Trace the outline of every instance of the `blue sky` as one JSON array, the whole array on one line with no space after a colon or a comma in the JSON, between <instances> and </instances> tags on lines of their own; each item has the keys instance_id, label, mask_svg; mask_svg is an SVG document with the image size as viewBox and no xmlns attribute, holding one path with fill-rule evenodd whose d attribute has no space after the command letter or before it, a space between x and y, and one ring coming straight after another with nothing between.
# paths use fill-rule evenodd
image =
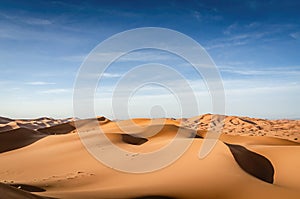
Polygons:
<instances>
[{"instance_id":1,"label":"blue sky","mask_svg":"<svg viewBox=\"0 0 300 199\"><path fill-rule=\"evenodd\" d=\"M115 34L129 29L143 27L162 27L172 29L184 33L197 41L205 48L212 58L220 71L224 83L226 98L226 114L268 118L300 118L299 102L300 98L300 1L174 1L170 0L162 1L151 0L131 1L27 1L1 0L0 8L0 115L15 118L28 118L44 116L61 117L68 117L73 116L73 106L72 102L74 81L81 63L91 50L102 41ZM112 118L111 101L112 88L124 72L125 66L154 60L175 65L191 83L200 99L199 104L200 113L212 112L209 92L204 89L203 80L194 76L191 69L175 61L172 57L161 52L140 52L136 57L144 60L128 59L115 65L111 71L107 71L103 86L98 88L95 103L96 113ZM152 85L138 91L129 106L133 117L149 117L149 110L154 106L164 104L166 111L165 116L175 117L180 115L177 109L176 100L166 89ZM192 115L183 115L187 117Z\"/></svg>"}]
</instances>

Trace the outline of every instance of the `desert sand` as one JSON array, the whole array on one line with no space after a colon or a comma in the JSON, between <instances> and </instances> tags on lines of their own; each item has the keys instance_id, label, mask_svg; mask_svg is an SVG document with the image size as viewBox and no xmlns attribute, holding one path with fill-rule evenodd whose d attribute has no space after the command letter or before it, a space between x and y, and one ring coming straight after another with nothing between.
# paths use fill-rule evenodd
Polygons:
<instances>
[{"instance_id":1,"label":"desert sand","mask_svg":"<svg viewBox=\"0 0 300 199\"><path fill-rule=\"evenodd\" d=\"M216 145L208 156L203 159L198 158L199 150L215 116L207 114L191 118L177 119L136 119L124 121L112 121L104 117L97 117L97 123L99 127L94 125L91 119L81 120L75 120L71 118L63 119L42 118L30 120L11 119L0 116L0 199L24 199L59 198L63 199L138 198L203 198L242 199L275 198L298 199L300 195L300 140L300 120L269 120L245 117L225 116L224 127ZM175 141L183 143L192 140L191 145L180 158L168 166L153 172L143 173L130 173L118 171L103 164L93 157L84 146L75 127L79 127L87 133L95 131L100 127L103 133L107 136L114 145L130 153L129 161L133 159L138 155L159 150L172 141L178 132L182 134ZM101 139L99 144L106 154L110 153L108 146L101 146Z\"/></svg>"}]
</instances>

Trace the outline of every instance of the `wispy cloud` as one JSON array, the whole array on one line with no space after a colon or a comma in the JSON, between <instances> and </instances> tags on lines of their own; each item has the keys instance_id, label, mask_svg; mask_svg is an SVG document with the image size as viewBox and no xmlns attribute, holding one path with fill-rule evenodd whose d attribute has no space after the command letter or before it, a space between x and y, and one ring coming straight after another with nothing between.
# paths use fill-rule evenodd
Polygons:
<instances>
[{"instance_id":1,"label":"wispy cloud","mask_svg":"<svg viewBox=\"0 0 300 199\"><path fill-rule=\"evenodd\" d=\"M136 51L123 55L122 54L127 52L116 52L96 53L92 54L88 58L89 54L83 55L74 55L62 57L61 59L68 61L80 62L84 61L97 62L101 63L102 62L111 61L116 58L122 55L116 62L132 62L136 61L137 62L142 61L153 62L165 60L172 60L176 59L175 55L168 54L167 52L154 51L148 50L150 51Z\"/></svg>"},{"instance_id":2,"label":"wispy cloud","mask_svg":"<svg viewBox=\"0 0 300 199\"><path fill-rule=\"evenodd\" d=\"M164 53L157 51L148 51L144 52L140 51L141 52L137 51L126 55L119 60L122 61L154 61L169 60L174 59L173 55L169 55L171 54Z\"/></svg>"},{"instance_id":3,"label":"wispy cloud","mask_svg":"<svg viewBox=\"0 0 300 199\"><path fill-rule=\"evenodd\" d=\"M65 61L77 62L81 62L85 59L87 55L69 55L71 56L66 56L59 58Z\"/></svg>"},{"instance_id":4,"label":"wispy cloud","mask_svg":"<svg viewBox=\"0 0 300 199\"><path fill-rule=\"evenodd\" d=\"M121 59L117 60L122 62L139 61L146 61L151 62L156 61L169 60L174 59L173 55L171 55L165 52L156 51L152 51L151 50L147 51L137 51L126 54L119 58ZM98 55L101 56L103 55ZM105 56L104 54L103 56Z\"/></svg>"},{"instance_id":5,"label":"wispy cloud","mask_svg":"<svg viewBox=\"0 0 300 199\"><path fill-rule=\"evenodd\" d=\"M69 89L47 89L49 90L44 90L39 93L46 94L58 94L71 92L71 90Z\"/></svg>"},{"instance_id":6,"label":"wispy cloud","mask_svg":"<svg viewBox=\"0 0 300 199\"><path fill-rule=\"evenodd\" d=\"M34 81L32 82L27 82L24 84L31 85L39 86L46 85L53 85L57 83L50 82L38 81Z\"/></svg>"},{"instance_id":7,"label":"wispy cloud","mask_svg":"<svg viewBox=\"0 0 300 199\"><path fill-rule=\"evenodd\" d=\"M6 85L12 82L9 82L11 81L6 80L0 80L0 85Z\"/></svg>"},{"instance_id":8,"label":"wispy cloud","mask_svg":"<svg viewBox=\"0 0 300 199\"><path fill-rule=\"evenodd\" d=\"M201 21L202 16L200 12L198 11L193 11L192 16L193 14L193 16L196 20Z\"/></svg>"},{"instance_id":9,"label":"wispy cloud","mask_svg":"<svg viewBox=\"0 0 300 199\"><path fill-rule=\"evenodd\" d=\"M53 22L48 19L42 18L32 17L28 16L12 15L6 13L0 12L0 16L6 19L7 20L14 21L12 22L24 23L28 25L49 25L53 23Z\"/></svg>"},{"instance_id":10,"label":"wispy cloud","mask_svg":"<svg viewBox=\"0 0 300 199\"><path fill-rule=\"evenodd\" d=\"M234 23L225 28L226 29L222 32L226 35L229 35L233 33L237 28L238 27L237 23Z\"/></svg>"},{"instance_id":11,"label":"wispy cloud","mask_svg":"<svg viewBox=\"0 0 300 199\"><path fill-rule=\"evenodd\" d=\"M257 22L250 22L252 23L242 25L237 23L233 23L224 28L223 33L224 35L209 42L209 44L205 46L207 50L219 48L224 48L236 46L240 46L254 43L258 41L266 42L270 42L275 41L279 39L282 39L282 35L286 34L286 36L289 36L295 39L300 39L300 32L294 30L299 30L299 26L295 24L261 24Z\"/></svg>"},{"instance_id":12,"label":"wispy cloud","mask_svg":"<svg viewBox=\"0 0 300 199\"><path fill-rule=\"evenodd\" d=\"M256 32L242 33L224 37L222 38L216 39L213 41L212 41L210 45L208 45L205 47L207 50L217 48L222 48L234 46L238 46L245 45L262 38L272 33L270 32L264 32L254 31ZM230 33L226 33L227 35Z\"/></svg>"},{"instance_id":13,"label":"wispy cloud","mask_svg":"<svg viewBox=\"0 0 300 199\"><path fill-rule=\"evenodd\" d=\"M218 48L222 48L235 46L239 46L247 44L249 42L244 41L240 41L230 42L226 41L228 42L220 42L216 44L206 45L205 48L207 50L215 49Z\"/></svg>"},{"instance_id":14,"label":"wispy cloud","mask_svg":"<svg viewBox=\"0 0 300 199\"><path fill-rule=\"evenodd\" d=\"M103 73L102 75L103 77L112 78L120 77L124 74L112 73Z\"/></svg>"},{"instance_id":15,"label":"wispy cloud","mask_svg":"<svg viewBox=\"0 0 300 199\"><path fill-rule=\"evenodd\" d=\"M222 65L224 66L218 66L218 67L222 72L226 72L234 74L245 75L267 76L271 75L290 76L296 76L300 75L300 66L290 67L274 67L270 68L260 67L252 67L246 68L248 67L234 66L226 66ZM259 69L262 68L264 69Z\"/></svg>"},{"instance_id":16,"label":"wispy cloud","mask_svg":"<svg viewBox=\"0 0 300 199\"><path fill-rule=\"evenodd\" d=\"M50 34L49 33L46 37L44 32L44 34L43 35L42 31L31 30L33 29L29 27L23 28L22 26L12 23L0 23L1 27L0 32L0 38L16 40L28 41L29 40L49 40L50 36Z\"/></svg>"},{"instance_id":17,"label":"wispy cloud","mask_svg":"<svg viewBox=\"0 0 300 199\"><path fill-rule=\"evenodd\" d=\"M46 42L53 41L62 43L63 42L75 44L79 43L76 33L80 32L81 34L83 31L73 27L74 26L66 26L65 23L68 23L67 20L60 16L56 16L56 18L50 18L48 14L46 18L35 16L31 16L31 13L27 12L11 13L4 13L0 11L0 38L15 40L22 40L22 42L31 40L38 41L42 41ZM84 41L80 41L81 44ZM35 43L31 45L36 45ZM71 34L75 34L71 36Z\"/></svg>"},{"instance_id":18,"label":"wispy cloud","mask_svg":"<svg viewBox=\"0 0 300 199\"><path fill-rule=\"evenodd\" d=\"M214 22L223 20L223 16L220 13L216 7L208 7L199 2L196 2L200 8L195 9L191 9L190 12L193 18L200 22L209 22L213 21Z\"/></svg>"},{"instance_id":19,"label":"wispy cloud","mask_svg":"<svg viewBox=\"0 0 300 199\"><path fill-rule=\"evenodd\" d=\"M52 21L46 19L34 18L27 18L23 20L25 23L32 25L49 25L53 23Z\"/></svg>"},{"instance_id":20,"label":"wispy cloud","mask_svg":"<svg viewBox=\"0 0 300 199\"><path fill-rule=\"evenodd\" d=\"M300 39L300 32L294 32L290 34L291 37L297 40Z\"/></svg>"}]
</instances>

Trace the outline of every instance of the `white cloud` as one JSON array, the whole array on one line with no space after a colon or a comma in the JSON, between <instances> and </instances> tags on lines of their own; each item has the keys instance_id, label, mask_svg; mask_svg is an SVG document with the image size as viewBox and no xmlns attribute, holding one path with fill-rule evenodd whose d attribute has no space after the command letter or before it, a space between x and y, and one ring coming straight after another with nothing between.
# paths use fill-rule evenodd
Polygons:
<instances>
[{"instance_id":1,"label":"white cloud","mask_svg":"<svg viewBox=\"0 0 300 199\"><path fill-rule=\"evenodd\" d=\"M124 74L112 73L104 73L103 72L102 77L112 78L119 77L120 77Z\"/></svg>"},{"instance_id":2,"label":"white cloud","mask_svg":"<svg viewBox=\"0 0 300 199\"><path fill-rule=\"evenodd\" d=\"M217 48L226 48L224 47L238 46L245 45L249 42L243 41L238 41L234 42L221 42L217 44L210 45L205 47L206 50L209 50Z\"/></svg>"},{"instance_id":3,"label":"white cloud","mask_svg":"<svg viewBox=\"0 0 300 199\"><path fill-rule=\"evenodd\" d=\"M47 89L49 90L45 90L41 91L41 93L46 94L54 94L67 93L71 91L72 90L66 89Z\"/></svg>"},{"instance_id":4,"label":"white cloud","mask_svg":"<svg viewBox=\"0 0 300 199\"><path fill-rule=\"evenodd\" d=\"M44 85L53 85L57 83L50 82L38 81L34 81L32 82L26 82L26 84L31 85L41 86Z\"/></svg>"}]
</instances>

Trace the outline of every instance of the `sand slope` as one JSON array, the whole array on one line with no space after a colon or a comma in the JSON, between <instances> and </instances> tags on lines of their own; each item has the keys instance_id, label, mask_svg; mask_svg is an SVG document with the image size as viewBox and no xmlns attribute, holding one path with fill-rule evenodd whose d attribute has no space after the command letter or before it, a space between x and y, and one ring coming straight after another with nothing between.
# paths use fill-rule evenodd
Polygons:
<instances>
[{"instance_id":1,"label":"sand slope","mask_svg":"<svg viewBox=\"0 0 300 199\"><path fill-rule=\"evenodd\" d=\"M138 119L131 121L124 121L114 122L101 117L97 119L102 130L115 145L125 150L132 152L128 161L140 154L158 150L172 141L180 129L181 134L177 141L183 143L193 139L191 146L177 161L167 167L154 172L139 174L133 174L117 171L106 166L95 159L84 147L77 133L69 127L73 124L68 121L56 127L48 128L46 136L31 143L17 148L4 151L0 154L0 178L2 183L13 185L18 184L22 190L27 184L29 188L37 187L44 189L44 192L31 192L36 195L58 198L72 198L76 199L87 198L151 198L202 198L222 198L226 199L239 198L243 199L264 198L299 198L300 190L300 175L298 171L300 167L300 145L292 139L284 139L287 135L284 131L282 136L263 136L254 132L252 136L247 134L248 124L253 128L259 124L266 133L268 128L263 126L263 122L269 126L270 121L247 118L226 117L224 132L212 152L205 159L199 159L198 155L203 139L199 135L194 140L195 132L205 132L204 123L208 126L210 122L209 115L183 120L160 119L156 120ZM22 191L7 185L0 184L1 193L3 198L26 198L31 189ZM82 120L80 124L87 132L94 131L95 127L90 120ZM14 130L8 137L4 137L3 142L16 145L18 139ZM283 125L282 129L288 129L289 125L299 128L297 121L286 122L278 124L272 121L279 128L279 124ZM31 139L33 133L41 133L36 130L21 134L22 140ZM235 125L236 129L232 127L230 120L242 121L239 125ZM110 154L109 146L102 146L105 153ZM292 129L292 137L298 136ZM247 133L232 133L241 130ZM55 133L55 129L64 133ZM11 197L11 193L20 195ZM230 128L235 130L228 134Z\"/></svg>"}]
</instances>

